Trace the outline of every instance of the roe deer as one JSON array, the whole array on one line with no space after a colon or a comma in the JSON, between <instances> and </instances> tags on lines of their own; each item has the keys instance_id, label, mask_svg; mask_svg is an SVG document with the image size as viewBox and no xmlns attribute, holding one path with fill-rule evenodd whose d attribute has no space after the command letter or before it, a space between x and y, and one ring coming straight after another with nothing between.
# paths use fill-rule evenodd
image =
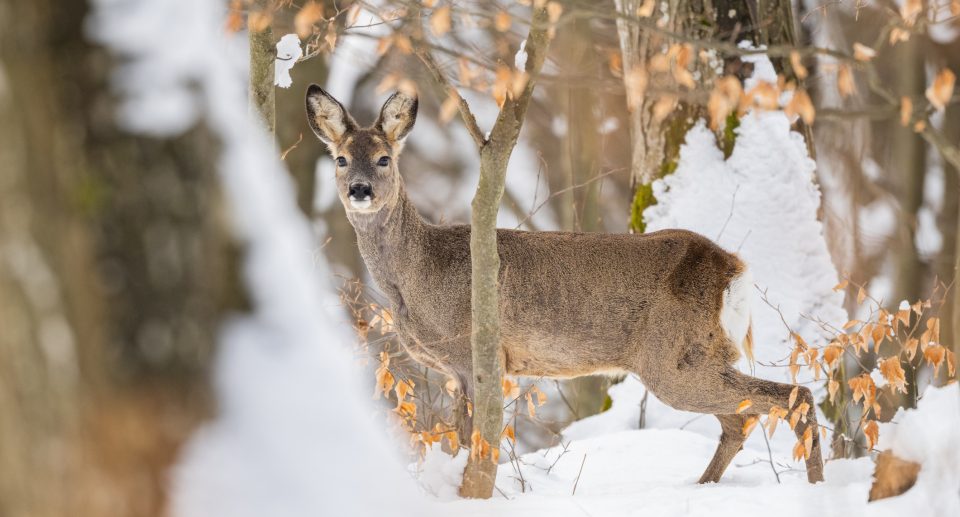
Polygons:
<instances>
[{"instance_id":1,"label":"roe deer","mask_svg":"<svg viewBox=\"0 0 960 517\"><path fill-rule=\"evenodd\" d=\"M805 463L809 482L822 481L822 463L814 400L808 388L800 387L793 408L788 405L793 386L751 377L733 368L742 348L750 354L749 301L754 285L743 261L699 234L683 230L665 230L644 235L498 230L502 365L507 375L569 377L600 373L633 372L662 401L677 409L716 415L723 427L718 448L699 482L717 482L744 442L743 426L750 416L765 414L775 405L791 410L805 402L808 414L794 428L799 439L811 427L813 447ZM361 128L339 102L317 85L310 85L305 99L309 125L335 158L337 191L356 233L359 250L375 282L391 302L396 330L410 356L455 378L466 395L471 394L471 268L468 225L435 225L425 222L408 199L396 160L417 116L418 101L415 94L396 92L386 101L375 124ZM753 405L737 415L738 405L749 398Z\"/></svg>"}]
</instances>

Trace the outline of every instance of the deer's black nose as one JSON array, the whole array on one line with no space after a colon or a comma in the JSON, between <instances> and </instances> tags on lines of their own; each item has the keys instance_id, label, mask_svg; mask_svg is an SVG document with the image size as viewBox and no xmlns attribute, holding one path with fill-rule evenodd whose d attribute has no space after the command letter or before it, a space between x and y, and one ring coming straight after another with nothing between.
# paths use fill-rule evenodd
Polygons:
<instances>
[{"instance_id":1,"label":"deer's black nose","mask_svg":"<svg viewBox=\"0 0 960 517\"><path fill-rule=\"evenodd\" d=\"M372 199L373 193L371 185L366 183L354 183L349 186L348 193L349 197L358 200Z\"/></svg>"}]
</instances>

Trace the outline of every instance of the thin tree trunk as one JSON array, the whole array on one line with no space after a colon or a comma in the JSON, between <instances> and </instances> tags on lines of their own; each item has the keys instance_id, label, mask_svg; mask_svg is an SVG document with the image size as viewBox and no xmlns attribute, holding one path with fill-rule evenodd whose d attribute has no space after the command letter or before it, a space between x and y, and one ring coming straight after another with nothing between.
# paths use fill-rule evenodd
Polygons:
<instances>
[{"instance_id":1,"label":"thin tree trunk","mask_svg":"<svg viewBox=\"0 0 960 517\"><path fill-rule=\"evenodd\" d=\"M950 316L955 313L955 295L960 286L956 267L960 245L960 193L960 170L947 161L943 159L944 179L943 203L940 217L939 228L943 237L943 245L937 261L936 273L941 283L950 287L951 291L947 297L941 310L942 318L941 340L945 346L952 347L955 353L960 352L960 329ZM947 107L942 130L946 139L951 142L960 142L960 106L954 104Z\"/></svg>"},{"instance_id":2,"label":"thin tree trunk","mask_svg":"<svg viewBox=\"0 0 960 517\"><path fill-rule=\"evenodd\" d=\"M491 454L485 457L473 451L464 473L460 494L465 497L488 498L492 495L495 482L503 413L502 372L502 350L500 336L498 279L500 272L500 262L497 246L496 218L504 189L506 169L513 149L516 145L538 72L542 66L549 43L546 9L534 9L530 32L525 47L528 54L526 72L531 76L522 93L516 99L508 98L501 109L489 138L480 148L480 180L472 204L470 245L472 270L471 283L472 331L471 337L473 370L472 375L474 422L473 434L489 444Z\"/></svg>"},{"instance_id":3,"label":"thin tree trunk","mask_svg":"<svg viewBox=\"0 0 960 517\"><path fill-rule=\"evenodd\" d=\"M271 0L252 0L248 17L249 53L249 91L251 106L259 112L268 131L274 134L276 123L275 89L274 85L275 63L276 53L272 27L269 22L262 30L257 30L255 21L258 16L265 16L272 11Z\"/></svg>"}]
</instances>

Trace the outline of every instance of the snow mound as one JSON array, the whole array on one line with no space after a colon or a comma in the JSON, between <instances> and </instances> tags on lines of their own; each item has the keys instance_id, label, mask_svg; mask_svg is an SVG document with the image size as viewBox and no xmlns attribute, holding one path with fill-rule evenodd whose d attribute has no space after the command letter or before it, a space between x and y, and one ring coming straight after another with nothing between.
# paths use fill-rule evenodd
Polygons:
<instances>
[{"instance_id":1,"label":"snow mound","mask_svg":"<svg viewBox=\"0 0 960 517\"><path fill-rule=\"evenodd\" d=\"M789 327L812 345L821 344L830 334L811 318L838 329L846 320L842 294L831 290L839 281L823 236L823 227L817 216L820 203L820 193L814 181L815 162L809 157L802 135L791 130L788 118L783 111L749 112L741 119L732 156L725 160L712 132L700 122L687 133L676 171L652 184L657 203L649 207L643 213L649 231L671 228L683 228L701 233L742 258L749 265L756 287L751 307L757 376L783 382L791 382L787 368L764 366L759 363L785 363L792 347L788 330L774 307L778 307ZM770 74L769 59L757 57L757 74ZM812 373L805 367L798 378L799 383L812 381ZM744 357L739 366L743 371L751 371ZM772 307L762 300L761 293L765 293Z\"/></svg>"},{"instance_id":2,"label":"snow mound","mask_svg":"<svg viewBox=\"0 0 960 517\"><path fill-rule=\"evenodd\" d=\"M957 429L960 429L960 390L956 383L943 387L927 387L916 409L900 409L890 423L880 424L880 448L890 450L899 458L919 463L921 467L916 484L909 490L899 497L877 501L871 504L894 515L906 507L918 508L932 505L931 515L960 515L960 450L956 443Z\"/></svg>"}]
</instances>

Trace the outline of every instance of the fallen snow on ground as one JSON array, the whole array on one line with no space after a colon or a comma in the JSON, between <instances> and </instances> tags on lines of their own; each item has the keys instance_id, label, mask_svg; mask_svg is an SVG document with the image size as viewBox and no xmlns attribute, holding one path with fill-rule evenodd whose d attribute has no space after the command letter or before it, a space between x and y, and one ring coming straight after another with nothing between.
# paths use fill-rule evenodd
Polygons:
<instances>
[{"instance_id":1,"label":"fallen snow on ground","mask_svg":"<svg viewBox=\"0 0 960 517\"><path fill-rule=\"evenodd\" d=\"M694 426L606 432L596 428L592 437L571 439L556 447L523 455L518 463L501 464L495 496L489 501L460 500L437 503L441 513L460 517L479 516L625 517L630 516L735 516L774 515L778 517L801 516L918 516L943 517L960 515L960 452L945 445L960 424L960 392L955 384L944 388L929 388L915 411L903 411L880 432L896 453L924 464L917 485L902 496L871 503L867 501L874 465L870 458L828 461L825 466L825 483L809 485L802 470L781 471L779 483L766 460L768 453L758 427L717 484L699 485L695 483L715 451L717 440ZM463 461L434 452L423 467L432 484L430 493L444 493L447 500L461 478L450 474ZM786 428L778 430L772 443L774 463L780 463L789 450L776 444L776 437L792 434ZM654 405L651 416L654 420L665 413ZM449 484L445 487L436 485L441 479Z\"/></svg>"}]
</instances>

